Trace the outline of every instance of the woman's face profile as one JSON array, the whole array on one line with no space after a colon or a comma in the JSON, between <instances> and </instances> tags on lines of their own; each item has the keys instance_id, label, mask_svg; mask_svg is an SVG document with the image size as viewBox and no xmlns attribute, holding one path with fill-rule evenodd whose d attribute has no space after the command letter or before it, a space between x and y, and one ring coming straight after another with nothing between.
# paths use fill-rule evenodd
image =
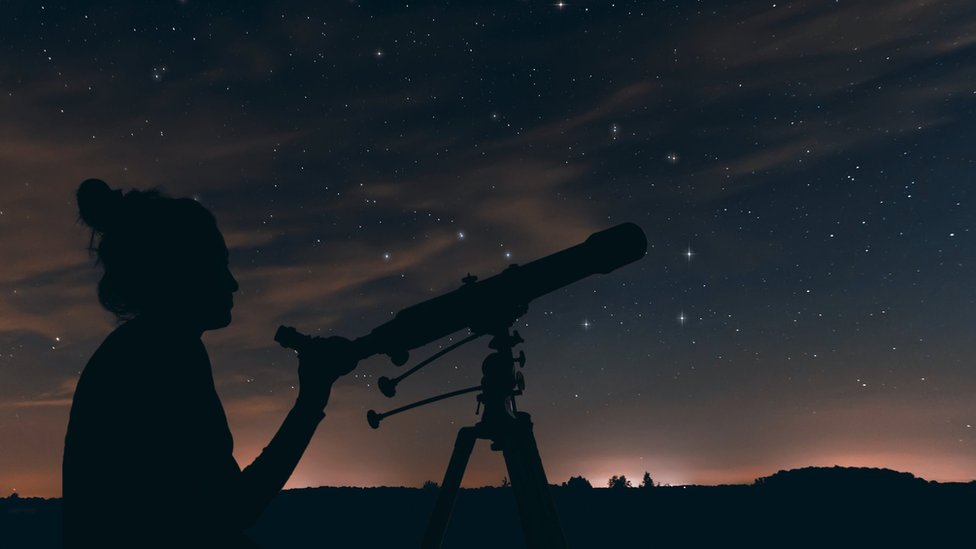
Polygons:
<instances>
[{"instance_id":1,"label":"woman's face profile","mask_svg":"<svg viewBox=\"0 0 976 549\"><path fill-rule=\"evenodd\" d=\"M206 232L186 241L186 247L181 250L174 259L172 283L163 294L167 297L160 303L166 315L202 331L223 328L231 323L231 310L233 306L233 293L240 287L229 269L227 248L220 231L213 225Z\"/></svg>"}]
</instances>

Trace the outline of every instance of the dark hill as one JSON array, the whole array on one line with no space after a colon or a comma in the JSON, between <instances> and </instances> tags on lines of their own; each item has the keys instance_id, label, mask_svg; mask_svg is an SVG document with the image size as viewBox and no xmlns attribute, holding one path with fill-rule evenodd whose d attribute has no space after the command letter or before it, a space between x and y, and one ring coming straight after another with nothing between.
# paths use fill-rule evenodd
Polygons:
<instances>
[{"instance_id":1,"label":"dark hill","mask_svg":"<svg viewBox=\"0 0 976 549\"><path fill-rule=\"evenodd\" d=\"M833 467L811 467L789 470L782 470L770 476L756 479L755 486L765 489L786 490L912 490L922 489L930 483L909 473L882 468L847 467L835 466Z\"/></svg>"}]
</instances>

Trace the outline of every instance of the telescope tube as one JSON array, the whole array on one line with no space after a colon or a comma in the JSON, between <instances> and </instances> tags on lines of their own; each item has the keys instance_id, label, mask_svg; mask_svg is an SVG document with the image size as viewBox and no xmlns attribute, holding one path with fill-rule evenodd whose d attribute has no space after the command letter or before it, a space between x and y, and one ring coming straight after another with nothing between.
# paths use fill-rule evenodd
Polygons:
<instances>
[{"instance_id":1,"label":"telescope tube","mask_svg":"<svg viewBox=\"0 0 976 549\"><path fill-rule=\"evenodd\" d=\"M535 299L593 274L607 274L644 256L647 248L647 237L635 223L625 223L595 233L579 244L523 265L512 265L500 273L481 281L468 280L458 289L401 310L392 320L375 328L370 334L354 341L365 357L380 353L389 354L396 364L405 362L407 352L467 327L474 333L487 333L509 326L527 311L528 303Z\"/></svg>"}]
</instances>

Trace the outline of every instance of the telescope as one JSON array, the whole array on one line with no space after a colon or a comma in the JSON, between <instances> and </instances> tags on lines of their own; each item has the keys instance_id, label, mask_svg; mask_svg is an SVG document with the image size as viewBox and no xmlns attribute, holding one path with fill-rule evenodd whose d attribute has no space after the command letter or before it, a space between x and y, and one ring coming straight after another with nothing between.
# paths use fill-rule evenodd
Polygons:
<instances>
[{"instance_id":1,"label":"telescope","mask_svg":"<svg viewBox=\"0 0 976 549\"><path fill-rule=\"evenodd\" d=\"M524 350L514 356L513 347L525 341L510 327L525 313L530 301L594 274L606 274L644 257L648 243L643 231L634 223L624 223L589 236L584 242L521 266L513 264L498 274L481 281L469 273L458 289L399 311L393 319L352 342L352 354L359 360L378 354L386 354L397 367L407 363L410 351L465 328L471 332L468 336L442 349L395 378L380 377L377 384L384 396L394 397L398 383L438 358L483 335L491 335L488 347L494 350L482 363L482 378L479 384L428 398L382 413L369 409L366 420L375 430L384 418L444 399L477 391L478 410L483 410L479 423L459 429L452 455L421 545L421 549L440 549L461 481L476 440L491 440L493 449L503 452L520 515L527 548L532 549L565 549L566 544L548 488L548 482L533 432L530 415L517 409L515 398L523 393L525 384L521 369L526 363ZM301 352L305 349L314 349L315 338L301 334L293 328L280 326L274 339L283 346Z\"/></svg>"},{"instance_id":2,"label":"telescope","mask_svg":"<svg viewBox=\"0 0 976 549\"><path fill-rule=\"evenodd\" d=\"M386 354L399 367L407 362L410 351L458 331L467 328L475 335L485 334L502 324L509 326L527 311L528 304L535 299L594 274L606 274L645 256L647 244L646 236L636 224L624 223L591 235L584 242L524 265L513 264L498 274L480 281L471 273L464 277L460 288L399 311L392 320L375 328L368 334L353 341L353 351L357 359L361 360L377 354ZM282 346L300 351L311 340L292 328L281 326L274 337Z\"/></svg>"}]
</instances>

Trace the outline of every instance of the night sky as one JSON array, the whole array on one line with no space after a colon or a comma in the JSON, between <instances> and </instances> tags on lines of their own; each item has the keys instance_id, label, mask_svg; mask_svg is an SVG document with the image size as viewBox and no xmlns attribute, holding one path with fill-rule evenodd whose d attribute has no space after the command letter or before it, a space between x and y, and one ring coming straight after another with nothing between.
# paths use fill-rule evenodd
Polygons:
<instances>
[{"instance_id":1,"label":"night sky","mask_svg":"<svg viewBox=\"0 0 976 549\"><path fill-rule=\"evenodd\" d=\"M240 281L232 325L204 336L242 467L268 442L297 395L297 359L271 340L279 323L322 335L362 336L405 307L457 288L466 274L488 276L580 242L593 232L631 220L648 234L648 256L609 275L589 278L536 300L515 326L525 339L527 389L519 407L530 412L551 483L579 474L602 486L613 473L671 484L748 482L781 469L815 465L885 466L939 481L976 479L976 264L973 260L976 213L976 5L968 1L629 2L365 3L212 3L175 1L88 6L4 2L0 28L0 494L59 496L63 441L72 394L84 364L115 323L95 298L100 269L88 254L89 232L78 221L74 192L81 180L95 176L123 189L159 186L173 196L194 196L214 213L229 245L231 269ZM406 381L392 401L376 391L375 379L403 371L374 356L338 384L324 422L288 485L413 485L442 479L457 428L477 422L471 394L388 419L374 432L364 414L478 383L487 340L478 340ZM501 456L477 445L465 485L499 484L506 473ZM412 364L453 340L412 352Z\"/></svg>"}]
</instances>

